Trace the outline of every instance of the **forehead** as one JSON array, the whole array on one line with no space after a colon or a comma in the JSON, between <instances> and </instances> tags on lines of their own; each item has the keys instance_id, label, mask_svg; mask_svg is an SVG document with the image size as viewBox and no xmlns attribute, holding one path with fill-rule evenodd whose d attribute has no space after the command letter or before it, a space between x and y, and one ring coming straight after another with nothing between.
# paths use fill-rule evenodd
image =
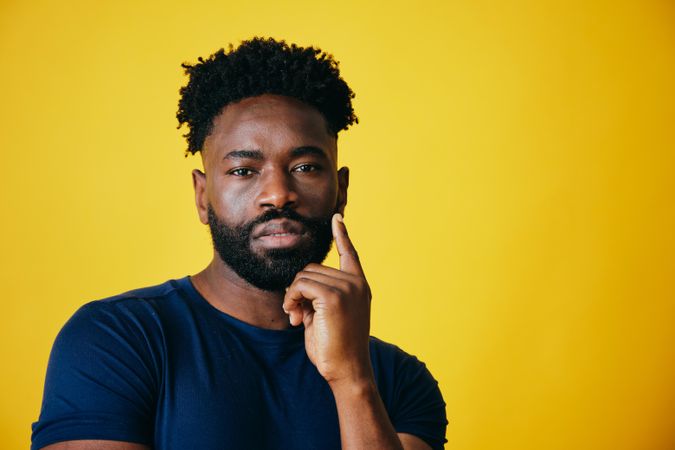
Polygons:
<instances>
[{"instance_id":1,"label":"forehead","mask_svg":"<svg viewBox=\"0 0 675 450\"><path fill-rule=\"evenodd\" d=\"M216 162L229 152L235 150L261 150L266 157L282 156L299 147L312 146L323 149L331 160L336 161L336 137L330 133L324 117L317 109L298 100L283 96L267 94L249 98L228 105L214 118L212 132L205 140L203 156L206 162Z\"/></svg>"}]
</instances>

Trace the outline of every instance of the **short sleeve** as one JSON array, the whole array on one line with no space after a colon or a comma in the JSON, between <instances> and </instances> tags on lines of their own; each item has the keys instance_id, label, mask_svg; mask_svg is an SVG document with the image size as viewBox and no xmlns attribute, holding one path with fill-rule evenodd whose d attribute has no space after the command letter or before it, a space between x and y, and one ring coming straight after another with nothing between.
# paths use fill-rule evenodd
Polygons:
<instances>
[{"instance_id":1,"label":"short sleeve","mask_svg":"<svg viewBox=\"0 0 675 450\"><path fill-rule=\"evenodd\" d=\"M48 365L41 413L38 421L33 424L32 449L36 450L56 442L86 439L114 440L148 444L152 442L158 371L147 336L138 320L127 311L119 308L112 302L98 301L86 305L79 309L58 334L52 349Z\"/></svg>"},{"instance_id":2,"label":"short sleeve","mask_svg":"<svg viewBox=\"0 0 675 450\"><path fill-rule=\"evenodd\" d=\"M446 441L445 436L448 422L446 416L446 404L443 398L437 382L424 364L415 357L401 352L405 356L397 365L393 396L394 402L390 415L393 426L398 433L409 433L422 439L434 449L443 449Z\"/></svg>"}]
</instances>

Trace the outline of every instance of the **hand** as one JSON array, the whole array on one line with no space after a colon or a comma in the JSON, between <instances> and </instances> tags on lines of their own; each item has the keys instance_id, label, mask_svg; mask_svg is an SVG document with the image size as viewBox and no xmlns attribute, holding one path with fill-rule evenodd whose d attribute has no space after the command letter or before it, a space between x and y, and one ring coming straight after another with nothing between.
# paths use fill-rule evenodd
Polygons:
<instances>
[{"instance_id":1,"label":"hand","mask_svg":"<svg viewBox=\"0 0 675 450\"><path fill-rule=\"evenodd\" d=\"M316 264L310 264L298 273L286 292L283 305L284 310L290 317L290 323L295 326L303 322L305 329L305 345L308 356L319 372L331 384L346 381L350 382L372 380L372 370L369 353L369 334L371 293L355 249L349 238L341 214L335 214L332 219L332 231L340 258L340 270Z\"/></svg>"}]
</instances>

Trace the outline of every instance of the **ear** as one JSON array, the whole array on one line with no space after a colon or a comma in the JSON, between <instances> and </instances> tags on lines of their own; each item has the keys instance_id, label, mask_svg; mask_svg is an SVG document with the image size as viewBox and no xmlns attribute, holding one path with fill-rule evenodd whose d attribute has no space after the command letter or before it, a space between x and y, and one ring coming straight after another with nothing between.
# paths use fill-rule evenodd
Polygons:
<instances>
[{"instance_id":1,"label":"ear","mask_svg":"<svg viewBox=\"0 0 675 450\"><path fill-rule=\"evenodd\" d=\"M195 192L195 201L200 221L204 224L208 224L208 201L206 187L206 174L196 168L192 172L193 187Z\"/></svg>"},{"instance_id":2,"label":"ear","mask_svg":"<svg viewBox=\"0 0 675 450\"><path fill-rule=\"evenodd\" d=\"M338 212L344 216L344 212L347 202L347 194L349 183L349 167L343 167L338 170L338 195L337 199L336 212Z\"/></svg>"}]
</instances>

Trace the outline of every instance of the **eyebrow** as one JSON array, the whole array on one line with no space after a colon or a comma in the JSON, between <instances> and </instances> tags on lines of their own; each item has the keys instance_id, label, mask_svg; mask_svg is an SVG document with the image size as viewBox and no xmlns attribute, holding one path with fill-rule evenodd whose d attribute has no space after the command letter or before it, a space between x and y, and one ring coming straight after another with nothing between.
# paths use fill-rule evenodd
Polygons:
<instances>
[{"instance_id":1,"label":"eyebrow","mask_svg":"<svg viewBox=\"0 0 675 450\"><path fill-rule=\"evenodd\" d=\"M320 156L326 158L327 156L324 150L318 147L312 146L304 146L295 148L291 152L291 157L300 157L309 155L313 155Z\"/></svg>"},{"instance_id":2,"label":"eyebrow","mask_svg":"<svg viewBox=\"0 0 675 450\"><path fill-rule=\"evenodd\" d=\"M241 149L243 150L234 150L227 153L222 159L251 159L259 161L265 160L264 159L263 151L255 149L247 150ZM318 147L312 146L302 146L293 149L291 152L291 156L295 158L310 155L320 156L326 158L327 156L324 150Z\"/></svg>"},{"instance_id":3,"label":"eyebrow","mask_svg":"<svg viewBox=\"0 0 675 450\"><path fill-rule=\"evenodd\" d=\"M258 150L233 150L226 154L223 159L245 159L262 160L264 159L262 151Z\"/></svg>"}]
</instances>

